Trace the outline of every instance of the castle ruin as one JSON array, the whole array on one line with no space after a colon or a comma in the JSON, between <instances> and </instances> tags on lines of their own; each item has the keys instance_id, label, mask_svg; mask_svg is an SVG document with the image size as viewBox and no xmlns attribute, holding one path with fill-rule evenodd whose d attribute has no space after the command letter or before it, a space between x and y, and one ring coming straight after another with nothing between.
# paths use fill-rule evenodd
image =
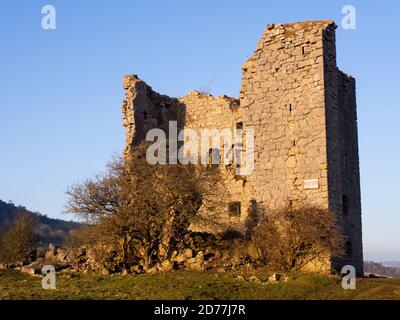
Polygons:
<instances>
[{"instance_id":1,"label":"castle ruin","mask_svg":"<svg viewBox=\"0 0 400 320\"><path fill-rule=\"evenodd\" d=\"M221 196L221 208L232 225L239 225L245 221L249 211L255 202L271 209L303 203L330 209L335 213L346 240L346 258L332 260L331 267L337 269L346 264L354 265L358 274L363 274L360 185L356 105L355 79L339 70L336 63L335 26L333 20L279 24L271 24L266 27L253 55L242 66L242 81L239 99L223 96L215 96L195 91L182 98L172 98L157 93L135 75L125 76L123 83L126 94L122 109L126 138L125 155L129 154L131 147L144 140L148 131L153 128L160 128L168 131L168 120L178 120L179 127L196 129L254 128L254 171L243 179L236 177L229 167L221 165L221 171L225 174L227 195Z\"/></svg>"}]
</instances>

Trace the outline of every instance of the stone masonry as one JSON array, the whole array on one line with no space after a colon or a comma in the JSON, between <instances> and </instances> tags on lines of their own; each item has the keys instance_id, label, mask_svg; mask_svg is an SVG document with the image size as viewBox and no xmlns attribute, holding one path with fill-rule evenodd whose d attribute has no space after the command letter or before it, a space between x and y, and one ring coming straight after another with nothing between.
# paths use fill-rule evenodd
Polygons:
<instances>
[{"instance_id":1,"label":"stone masonry","mask_svg":"<svg viewBox=\"0 0 400 320\"><path fill-rule=\"evenodd\" d=\"M194 90L183 98L171 98L157 93L135 75L126 76L123 81L126 97L123 103L123 119L126 132L125 156L129 156L131 147L145 140L147 131L153 128L160 128L168 132L168 121L173 120L178 121L178 128L190 128L198 131L202 129L254 128L254 142L255 160L254 171L246 177L235 176L233 166L220 165L224 177L225 189L220 198L218 210L223 212L225 222L238 228L243 225L255 204L270 209L276 209L290 205L307 204L330 209L336 214L346 240L346 257L341 259L332 258L331 267L337 270L344 264L354 265L359 275L363 273L360 184L357 127L355 80L338 69L336 64L335 25L332 20L279 24L271 24L266 27L254 53L242 66L242 81L239 99L223 96L217 97ZM208 208L204 205L203 212L207 215ZM221 145L221 151L227 146Z\"/></svg>"}]
</instances>

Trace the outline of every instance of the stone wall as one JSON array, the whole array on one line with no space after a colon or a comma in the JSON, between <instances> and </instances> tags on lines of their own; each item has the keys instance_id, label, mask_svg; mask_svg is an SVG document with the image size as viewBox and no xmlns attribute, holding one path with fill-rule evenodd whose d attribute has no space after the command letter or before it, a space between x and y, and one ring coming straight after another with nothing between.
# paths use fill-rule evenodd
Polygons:
<instances>
[{"instance_id":1,"label":"stone wall","mask_svg":"<svg viewBox=\"0 0 400 320\"><path fill-rule=\"evenodd\" d=\"M242 66L243 75L239 99L224 96L216 97L195 91L182 98L172 98L158 94L136 76L126 76L124 80L126 98L123 104L124 124L126 131L126 143L125 156L129 155L131 147L144 139L148 129L159 128L168 131L168 120L178 120L178 128L191 128L200 134L201 129L235 129L238 125L254 130L255 167L253 173L243 179L238 179L232 166L220 165L220 171L224 178L225 190L220 196L218 209L225 218L225 222L239 228L246 220L250 211L256 206L261 206L269 210L305 204L333 209L347 239L348 257L344 259L332 259L337 269L344 263L353 264L362 275L361 215L355 92L355 80L339 71L336 65L335 28L333 21L310 21L298 23L267 25L254 53ZM240 216L232 216L228 207L233 203L240 203ZM201 210L205 215L209 209L205 205ZM226 147L221 143L221 151Z\"/></svg>"},{"instance_id":2,"label":"stone wall","mask_svg":"<svg viewBox=\"0 0 400 320\"><path fill-rule=\"evenodd\" d=\"M333 264L338 267L345 264L352 264L360 276L363 272L363 262L362 239L360 182L358 145L355 80L338 69L336 63L335 34L331 32L324 32L325 90L327 129L327 138L329 194L329 206L335 213L341 226L346 242L345 248L347 257L340 259L334 259Z\"/></svg>"},{"instance_id":3,"label":"stone wall","mask_svg":"<svg viewBox=\"0 0 400 320\"><path fill-rule=\"evenodd\" d=\"M196 131L197 135L201 136L202 129L219 130L229 129L234 134L236 124L242 122L241 110L237 99L225 96L216 97L194 90L184 97L180 98L171 98L154 92L151 87L146 84L135 75L129 75L124 78L123 85L126 91L126 96L122 107L124 124L126 131L126 145L124 153L127 158L129 156L132 146L144 141L147 133L150 129L159 128L169 134L168 121L177 120L178 131L182 129L190 129ZM230 165L221 165L220 170L224 188L219 190L218 197L209 203L205 203L200 210L200 216L209 215L211 211L219 219L220 229L202 220L201 226L194 223L190 229L200 231L221 231L229 226L241 229L247 217L247 206L240 209L243 214L235 215L229 214L229 204L233 202L248 203L250 197L249 188L245 188L245 179L235 176L235 162ZM221 155L227 147L222 138L218 147ZM203 150L199 143L199 153L209 155L209 150ZM210 147L213 139L209 139Z\"/></svg>"},{"instance_id":4,"label":"stone wall","mask_svg":"<svg viewBox=\"0 0 400 320\"><path fill-rule=\"evenodd\" d=\"M326 206L328 202L327 162L326 145L324 93L324 79L322 30L329 23L318 22L283 25L271 25L267 26L254 54L243 66L243 76L240 100L245 125L255 129L255 137L256 163L254 172L249 178L249 183L254 185L257 193L257 200L270 208L280 208L288 204L307 203L319 206ZM304 180L318 179L318 188L304 190Z\"/></svg>"},{"instance_id":5,"label":"stone wall","mask_svg":"<svg viewBox=\"0 0 400 320\"><path fill-rule=\"evenodd\" d=\"M125 99L122 106L123 118L123 124L126 131L125 156L129 156L130 151L132 146L144 141L146 134L150 129L159 128L168 132L168 122L174 120L179 120L181 126L184 118L183 109L179 103L178 99L159 94L153 91L151 87L141 80L135 75L129 75L124 78L123 82L123 86L125 90Z\"/></svg>"}]
</instances>

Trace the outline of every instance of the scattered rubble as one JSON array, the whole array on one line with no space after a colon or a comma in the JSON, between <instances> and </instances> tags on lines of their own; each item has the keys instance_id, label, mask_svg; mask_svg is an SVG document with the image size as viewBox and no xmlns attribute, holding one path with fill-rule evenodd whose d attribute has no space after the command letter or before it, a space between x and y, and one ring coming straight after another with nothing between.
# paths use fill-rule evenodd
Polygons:
<instances>
[{"instance_id":1,"label":"scattered rubble","mask_svg":"<svg viewBox=\"0 0 400 320\"><path fill-rule=\"evenodd\" d=\"M124 276L131 274L166 272L170 272L176 270L190 270L202 272L208 270L213 270L216 275L225 273L229 270L234 270L235 266L231 263L227 263L224 259L219 259L224 255L216 252L212 254L207 248L206 253L202 250L196 251L190 248L185 248L180 251L174 251L169 259L166 259L160 263L150 267L146 265L143 259L136 264L127 268L123 268L122 260L117 251L109 246L96 246L89 248L84 246L78 249L70 250L50 244L46 250L38 254L36 260L30 263L6 264L0 264L0 269L15 269L27 274L34 276L42 276L42 268L46 265L52 265L57 272L61 272L67 276L72 277L79 272L86 274L89 273L96 273L105 276L118 273ZM255 275L250 276L247 280L241 275L236 276L235 280L255 284L268 284L282 282L286 282L289 278L278 273L275 273L268 277L268 281L263 281Z\"/></svg>"}]
</instances>

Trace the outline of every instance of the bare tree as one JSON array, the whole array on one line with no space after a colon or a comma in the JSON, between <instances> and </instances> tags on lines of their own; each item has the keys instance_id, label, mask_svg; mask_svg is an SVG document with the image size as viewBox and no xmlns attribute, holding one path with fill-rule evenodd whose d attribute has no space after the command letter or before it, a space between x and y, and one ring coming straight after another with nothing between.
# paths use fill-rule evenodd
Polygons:
<instances>
[{"instance_id":1,"label":"bare tree","mask_svg":"<svg viewBox=\"0 0 400 320\"><path fill-rule=\"evenodd\" d=\"M275 270L290 271L292 270L297 271L303 268L307 263L322 261L328 257L334 256L338 257L343 255L343 240L337 224L335 215L330 210L307 206L296 208L288 208L272 212L266 215L262 221L254 228L251 236L251 240L257 249L260 256L268 266Z\"/></svg>"},{"instance_id":2,"label":"bare tree","mask_svg":"<svg viewBox=\"0 0 400 320\"><path fill-rule=\"evenodd\" d=\"M0 233L0 261L4 263L9 263L24 262L25 259L29 258L35 248L37 237L35 233L35 228L37 224L37 218L31 214L23 212L17 214L15 218L8 227L4 231Z\"/></svg>"},{"instance_id":3,"label":"bare tree","mask_svg":"<svg viewBox=\"0 0 400 320\"><path fill-rule=\"evenodd\" d=\"M198 91L202 94L211 95L212 87L212 85L215 79L211 79L206 86L200 86Z\"/></svg>"},{"instance_id":4,"label":"bare tree","mask_svg":"<svg viewBox=\"0 0 400 320\"><path fill-rule=\"evenodd\" d=\"M105 243L114 243L118 245L123 254L124 267L133 259L144 259L146 265L150 266L169 257L174 249L187 231L189 224L206 198L218 188L219 174L218 169L197 165L152 165L147 162L145 155L147 145L143 144L135 148L129 161L118 158L110 163L105 174L86 181L82 184L72 186L67 192L69 199L66 207L68 212L78 215L91 225L92 240Z\"/></svg>"}]
</instances>

